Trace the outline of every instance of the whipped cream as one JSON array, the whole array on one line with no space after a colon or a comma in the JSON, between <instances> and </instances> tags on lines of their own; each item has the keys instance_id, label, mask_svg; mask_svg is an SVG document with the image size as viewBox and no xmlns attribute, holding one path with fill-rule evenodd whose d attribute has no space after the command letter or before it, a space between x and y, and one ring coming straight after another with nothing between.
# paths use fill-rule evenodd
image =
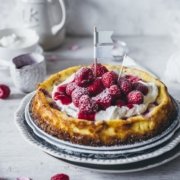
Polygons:
<instances>
[{"instance_id":1,"label":"whipped cream","mask_svg":"<svg viewBox=\"0 0 180 180\"><path fill-rule=\"evenodd\" d=\"M138 81L148 87L148 91L147 95L144 96L144 100L142 104L134 104L132 108L128 108L127 106L117 107L119 106L111 106L106 109L107 110L102 110L96 113L95 117L95 121L99 121L106 120L114 119L127 118L136 115L140 115L146 111L149 105L155 101L158 95L158 89L154 82L148 82ZM75 107L73 103L71 103L67 105L62 104L60 101L56 101L57 106L60 107L61 111L63 111L67 113L69 115L75 118L79 117L78 116L78 111L79 111L77 107ZM68 78L62 83L59 85L65 84L71 82L74 78L74 74ZM53 96L57 89L57 86L55 86L53 90L52 94Z\"/></svg>"},{"instance_id":2,"label":"whipped cream","mask_svg":"<svg viewBox=\"0 0 180 180\"><path fill-rule=\"evenodd\" d=\"M29 42L27 41L29 40L24 37L21 37L13 33L13 34L8 35L6 36L2 36L4 37L0 38L0 46L2 47L15 48L20 47L18 48L22 47L25 47Z\"/></svg>"}]
</instances>

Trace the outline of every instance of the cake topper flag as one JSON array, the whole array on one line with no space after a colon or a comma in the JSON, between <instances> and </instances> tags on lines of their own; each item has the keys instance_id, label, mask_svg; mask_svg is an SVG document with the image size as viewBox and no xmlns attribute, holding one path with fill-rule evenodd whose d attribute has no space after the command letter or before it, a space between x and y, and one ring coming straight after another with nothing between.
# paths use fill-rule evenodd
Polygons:
<instances>
[{"instance_id":1,"label":"cake topper flag","mask_svg":"<svg viewBox=\"0 0 180 180\"><path fill-rule=\"evenodd\" d=\"M95 67L96 69L97 59L104 59L109 58L113 59L112 50L114 45L112 39L113 31L98 31L96 25L94 28L94 61ZM118 79L121 77L123 70L124 62L126 58L126 52L123 57L123 62L122 60L121 68L119 72Z\"/></svg>"},{"instance_id":2,"label":"cake topper flag","mask_svg":"<svg viewBox=\"0 0 180 180\"><path fill-rule=\"evenodd\" d=\"M97 59L106 58L113 58L113 57L111 53L113 46L113 42L111 36L112 38L113 32L114 31L97 31L97 29L98 28L94 27L94 57L95 63L97 63Z\"/></svg>"}]
</instances>

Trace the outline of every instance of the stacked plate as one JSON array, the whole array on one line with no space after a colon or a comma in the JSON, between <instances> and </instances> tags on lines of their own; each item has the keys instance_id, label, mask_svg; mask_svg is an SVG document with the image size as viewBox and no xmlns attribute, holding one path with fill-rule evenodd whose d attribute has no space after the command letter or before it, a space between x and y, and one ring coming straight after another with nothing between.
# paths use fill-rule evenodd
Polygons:
<instances>
[{"instance_id":1,"label":"stacked plate","mask_svg":"<svg viewBox=\"0 0 180 180\"><path fill-rule=\"evenodd\" d=\"M175 101L177 112L177 116L173 120L171 124L167 129L157 136L145 141L127 145L123 145L107 147L99 147L85 146L71 143L66 141L60 140L48 134L36 126L31 115L30 107L30 103L33 96L33 93L26 96L23 100L19 108L16 113L16 122L21 132L27 140L47 153L66 162L83 168L87 168L93 170L100 171L108 173L118 173L138 171L151 168L162 164L171 160L176 157L180 154L180 130L179 126L180 114L180 103L177 101Z\"/></svg>"}]
</instances>

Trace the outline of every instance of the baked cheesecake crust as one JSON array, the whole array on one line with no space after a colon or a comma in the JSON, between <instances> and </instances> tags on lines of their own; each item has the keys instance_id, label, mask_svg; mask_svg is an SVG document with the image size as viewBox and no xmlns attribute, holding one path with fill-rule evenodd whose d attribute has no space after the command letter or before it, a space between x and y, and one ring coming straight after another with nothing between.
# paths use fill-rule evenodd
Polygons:
<instances>
[{"instance_id":1,"label":"baked cheesecake crust","mask_svg":"<svg viewBox=\"0 0 180 180\"><path fill-rule=\"evenodd\" d=\"M150 138L162 132L165 128L169 126L175 114L175 107L172 100L167 91L166 86L162 82L143 71L132 68L123 67L123 73L140 77L143 80L149 82L154 82L158 88L159 94L156 100L157 105L150 110L147 114L130 117L126 119L111 120L101 121L91 121L80 119L74 118L69 116L64 112L60 111L51 97L52 90L54 85L58 85L66 79L72 74L76 72L76 71L83 66L76 66L64 70L57 73L51 76L45 81L39 85L37 90L32 100L31 105L31 110L34 122L36 123L36 125L49 134L58 138L62 140L68 141L79 144L93 146L108 146L133 143L145 140ZM120 71L121 66L117 66L105 65L110 70Z\"/></svg>"}]
</instances>

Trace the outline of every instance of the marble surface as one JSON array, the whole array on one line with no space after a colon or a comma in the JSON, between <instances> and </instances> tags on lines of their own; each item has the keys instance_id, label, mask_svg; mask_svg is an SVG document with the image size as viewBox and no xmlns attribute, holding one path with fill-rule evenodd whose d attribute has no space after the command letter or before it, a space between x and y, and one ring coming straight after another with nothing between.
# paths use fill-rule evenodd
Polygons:
<instances>
[{"instance_id":1,"label":"marble surface","mask_svg":"<svg viewBox=\"0 0 180 180\"><path fill-rule=\"evenodd\" d=\"M170 180L168 179L178 180L180 175L179 167L180 165L180 157L162 166L141 172L122 174L112 174L98 173L77 168L60 161L49 156L25 141L25 139L20 135L14 122L14 113L24 95L17 90L12 83L11 78L0 71L0 83L6 83L11 87L12 93L9 99L5 100L0 100L0 179L8 179L12 180L19 176L26 176L30 177L34 180L49 180L52 175L58 173L68 173L72 180L110 180L118 180L122 179L133 180L145 179L150 180ZM126 41L130 50L130 56L135 59L138 63L147 68L162 79L165 67L166 67L166 62L170 56L176 49L169 38L164 37L142 36L120 37L120 39ZM83 64L87 64L92 62L93 49L92 48L92 39L88 38L68 38L64 46L52 52L45 53L47 58L47 63L48 75L62 69L72 65ZM180 100L180 84L168 83L168 87L171 94L175 97ZM115 62L108 60L104 60L101 62L118 64L120 62Z\"/></svg>"}]
</instances>

